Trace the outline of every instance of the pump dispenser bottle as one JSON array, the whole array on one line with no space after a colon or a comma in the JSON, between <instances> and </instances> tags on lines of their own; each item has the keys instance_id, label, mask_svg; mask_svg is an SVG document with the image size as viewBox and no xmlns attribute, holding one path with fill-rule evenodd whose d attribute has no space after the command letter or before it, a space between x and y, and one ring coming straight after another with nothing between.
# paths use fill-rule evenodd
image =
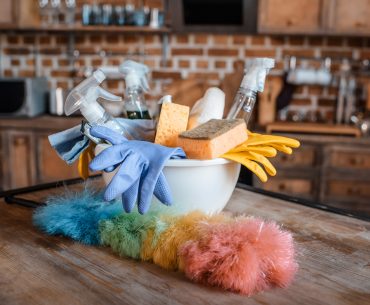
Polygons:
<instances>
[{"instance_id":1,"label":"pump dispenser bottle","mask_svg":"<svg viewBox=\"0 0 370 305\"><path fill-rule=\"evenodd\" d=\"M89 124L90 126L99 125L107 127L119 133L128 139L132 139L131 135L127 131L120 123L108 113L105 110L96 100L100 97L112 101L121 101L122 98L114 95L100 87L99 86L105 78L105 74L101 70L97 70L89 77L84 80L69 93L66 100L64 109L67 116L79 110ZM92 137L87 134L90 138Z\"/></svg>"},{"instance_id":2,"label":"pump dispenser bottle","mask_svg":"<svg viewBox=\"0 0 370 305\"><path fill-rule=\"evenodd\" d=\"M148 92L149 88L146 74L150 71L147 66L136 62L131 60L127 60L121 66L120 64L119 70L124 76L126 86L124 102L127 118L132 119L149 119L151 118L145 101L144 92Z\"/></svg>"},{"instance_id":3,"label":"pump dispenser bottle","mask_svg":"<svg viewBox=\"0 0 370 305\"><path fill-rule=\"evenodd\" d=\"M247 60L246 65L245 74L233 102L233 104L227 116L227 119L244 118L245 122L247 126L253 110L256 100L258 92L263 92L266 75L268 74L270 69L274 67L274 59L268 58L256 58L254 59Z\"/></svg>"}]
</instances>

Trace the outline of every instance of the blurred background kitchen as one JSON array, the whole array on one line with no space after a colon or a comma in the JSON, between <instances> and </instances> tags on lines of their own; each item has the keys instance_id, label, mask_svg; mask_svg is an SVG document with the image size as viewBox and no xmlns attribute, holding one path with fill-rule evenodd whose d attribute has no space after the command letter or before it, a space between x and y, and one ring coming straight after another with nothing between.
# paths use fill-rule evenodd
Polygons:
<instances>
[{"instance_id":1,"label":"blurred background kitchen","mask_svg":"<svg viewBox=\"0 0 370 305\"><path fill-rule=\"evenodd\" d=\"M364 0L148 0L144 1L104 0L0 0L0 191L78 176L76 166L69 167L58 157L48 143L47 135L80 124L81 117L66 118L63 114L63 102L67 92L98 67L117 65L129 58L143 62L151 68L151 90L146 99L155 102L164 94L172 94L176 103L192 105L209 86L219 86L225 91L227 102L231 102L243 76L244 60L248 57L271 57L276 59L276 67L269 76L265 86L265 92L259 98L250 129L258 131L293 135L302 142L302 147L291 156L281 155L273 161L278 170L277 176L262 184L243 171L240 180L263 189L290 195L358 213L370 215L370 0ZM115 76L105 82L106 88L122 96L124 91L124 82ZM114 115L118 115L123 105L104 104Z\"/></svg>"}]
</instances>

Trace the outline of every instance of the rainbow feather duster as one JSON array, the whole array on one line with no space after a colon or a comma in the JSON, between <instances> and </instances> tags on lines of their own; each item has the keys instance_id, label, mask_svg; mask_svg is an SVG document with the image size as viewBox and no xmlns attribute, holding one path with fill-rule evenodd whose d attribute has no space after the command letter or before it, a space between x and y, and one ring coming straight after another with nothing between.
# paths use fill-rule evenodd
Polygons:
<instances>
[{"instance_id":1,"label":"rainbow feather duster","mask_svg":"<svg viewBox=\"0 0 370 305\"><path fill-rule=\"evenodd\" d=\"M274 286L286 287L291 283L298 267L295 258L294 242L291 234L272 222L265 222L260 219L242 216L234 218L221 213L212 216L196 211L181 216L168 214L165 207L153 207L145 216L135 212L128 214L123 212L121 202L106 204L100 193L86 189L79 194L67 192L66 196L50 198L47 206L37 209L34 215L34 224L46 233L52 235L61 234L86 244L102 244L110 247L121 256L125 256L146 261L151 261L168 270L181 270L192 281L218 287L241 294L250 295Z\"/></svg>"},{"instance_id":2,"label":"rainbow feather duster","mask_svg":"<svg viewBox=\"0 0 370 305\"><path fill-rule=\"evenodd\" d=\"M37 208L33 216L33 221L34 225L47 234L52 235L62 235L88 245L100 245L99 222L104 219L109 219L123 212L122 202L116 201L110 203L104 202L102 192L92 190L90 187L87 186L81 193L77 193L66 190L65 194L49 198L46 206Z\"/></svg>"}]
</instances>

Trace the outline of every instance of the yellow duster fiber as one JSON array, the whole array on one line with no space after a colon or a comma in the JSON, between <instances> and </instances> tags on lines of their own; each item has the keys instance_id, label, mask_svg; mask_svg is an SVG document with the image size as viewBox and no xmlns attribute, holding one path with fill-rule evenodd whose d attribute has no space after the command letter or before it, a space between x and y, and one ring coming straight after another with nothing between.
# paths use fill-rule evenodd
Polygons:
<instances>
[{"instance_id":1,"label":"yellow duster fiber","mask_svg":"<svg viewBox=\"0 0 370 305\"><path fill-rule=\"evenodd\" d=\"M141 248L140 258L144 261L148 261L152 262L153 260L153 253L157 243L160 235L163 231L167 229L170 223L173 222L176 217L167 215L163 215L158 218L154 220L152 224L148 230L146 234L146 236L142 243Z\"/></svg>"},{"instance_id":2,"label":"yellow duster fiber","mask_svg":"<svg viewBox=\"0 0 370 305\"><path fill-rule=\"evenodd\" d=\"M210 223L214 223L225 222L226 217L220 213L213 216L209 216L199 211L195 211L173 220L168 227L159 237L153 252L153 262L158 265L168 270L177 270L179 266L178 255L178 250L181 245L190 240L197 240L200 233L198 225L203 222Z\"/></svg>"}]
</instances>

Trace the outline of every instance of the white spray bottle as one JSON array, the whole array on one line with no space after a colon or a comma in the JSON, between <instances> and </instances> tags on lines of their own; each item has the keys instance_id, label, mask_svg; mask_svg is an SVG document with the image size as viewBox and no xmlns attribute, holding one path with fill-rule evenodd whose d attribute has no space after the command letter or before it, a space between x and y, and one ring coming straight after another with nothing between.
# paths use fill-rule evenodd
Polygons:
<instances>
[{"instance_id":1,"label":"white spray bottle","mask_svg":"<svg viewBox=\"0 0 370 305\"><path fill-rule=\"evenodd\" d=\"M99 125L107 127L119 133L128 139L132 139L132 137L123 126L118 123L118 121L109 114L105 110L96 100L100 97L112 101L122 101L122 98L114 95L98 86L105 80L105 75L101 70L97 70L89 77L83 81L70 92L66 99L64 109L67 116L79 110L84 117L91 126L95 125ZM96 142L98 140L86 134Z\"/></svg>"},{"instance_id":2,"label":"white spray bottle","mask_svg":"<svg viewBox=\"0 0 370 305\"><path fill-rule=\"evenodd\" d=\"M234 99L233 104L227 116L227 119L234 119L238 117L243 117L247 126L253 110L256 100L258 92L263 92L264 88L265 79L270 69L274 67L275 62L274 59L268 58L256 58L254 59L247 60L246 65L246 72L236 95ZM242 113L239 112L242 110Z\"/></svg>"},{"instance_id":3,"label":"white spray bottle","mask_svg":"<svg viewBox=\"0 0 370 305\"><path fill-rule=\"evenodd\" d=\"M124 105L127 116L130 119L150 119L150 115L145 101L144 92L149 92L149 87L146 74L149 73L149 68L145 65L131 60L127 60L119 67L119 71L124 75L126 87L125 94Z\"/></svg>"}]
</instances>

